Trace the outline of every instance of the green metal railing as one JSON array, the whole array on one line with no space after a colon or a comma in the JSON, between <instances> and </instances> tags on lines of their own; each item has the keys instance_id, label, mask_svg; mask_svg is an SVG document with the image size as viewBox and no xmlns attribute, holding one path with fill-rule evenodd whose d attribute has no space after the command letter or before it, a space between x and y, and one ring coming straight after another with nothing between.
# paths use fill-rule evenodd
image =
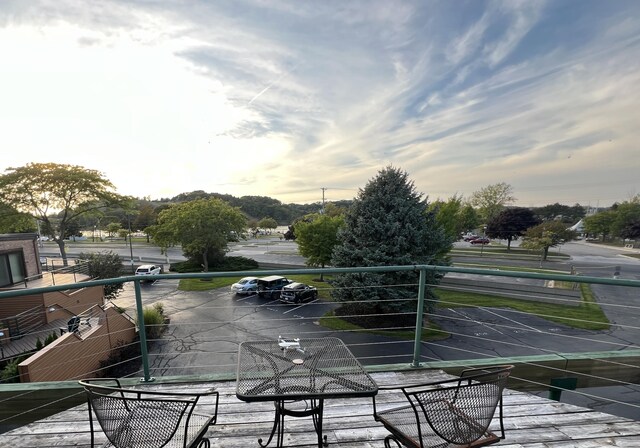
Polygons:
<instances>
[{"instance_id":1,"label":"green metal railing","mask_svg":"<svg viewBox=\"0 0 640 448\"><path fill-rule=\"evenodd\" d=\"M208 279L230 277L302 274L332 274L413 271L418 272L419 276L414 345L411 367L420 367L421 349L421 338L423 326L423 316L425 308L425 293L427 286L427 273L455 273L485 275L504 277L549 280L557 280L569 282L634 287L640 287L640 280L620 279L561 274L488 270L488 269L425 265L411 265L407 266L390 266L343 268L331 268L283 269L251 271L168 274L159 275L157 279L186 279L191 278ZM47 292L82 288L92 286L127 283L134 283L135 298L138 321L143 374L141 381L153 381L149 367L149 356L147 350L147 342L144 324L141 287L140 283L149 278L143 279L132 275L112 279L96 280L79 283L52 286L46 287L6 291L0 292L0 303L3 298L29 295Z\"/></svg>"},{"instance_id":2,"label":"green metal railing","mask_svg":"<svg viewBox=\"0 0 640 448\"><path fill-rule=\"evenodd\" d=\"M471 355L463 359L430 358L428 352L437 342L425 344L421 338L423 327L423 316L427 309L428 278L435 273L475 274L482 276L559 281L600 285L640 287L640 280L633 280L552 273L501 271L489 269L445 266L412 265L348 268L280 269L207 273L161 274L157 279L193 279L238 278L246 276L363 273L413 271L418 274L415 326L409 325L402 329L412 336L399 338L402 345L399 364L381 363L366 365L368 371L399 371L418 368L442 369L454 375L466 368L506 363L518 365L518 375L512 375L511 388L546 392L550 380L575 376L579 377L578 393L598 402L600 397L583 392L588 387L632 384L637 376L640 351L634 343L623 348L618 347L609 351L566 353L555 350L541 350L543 354L532 354L507 358L485 355L479 352L463 351ZM150 279L131 275L118 278L36 288L0 291L0 306L5 298L113 284L132 284L124 296L135 303L140 339L132 345L140 344L140 352L134 355L136 372L122 379L127 384L154 381L152 373L157 374L157 383L179 381L196 383L202 381L232 380L234 372L207 370L203 375L187 374L167 377L154 369L154 340L147 338L143 315L143 294L148 294L140 284ZM0 384L0 434L3 424L25 424L80 403L84 397L75 380L53 382ZM629 403L622 403L628 408L639 408L636 398L631 398ZM640 306L629 306L629 313L636 313ZM601 303L602 306L619 306L614 303ZM616 401L603 397L602 402ZM147 343L151 344L149 352Z\"/></svg>"}]
</instances>

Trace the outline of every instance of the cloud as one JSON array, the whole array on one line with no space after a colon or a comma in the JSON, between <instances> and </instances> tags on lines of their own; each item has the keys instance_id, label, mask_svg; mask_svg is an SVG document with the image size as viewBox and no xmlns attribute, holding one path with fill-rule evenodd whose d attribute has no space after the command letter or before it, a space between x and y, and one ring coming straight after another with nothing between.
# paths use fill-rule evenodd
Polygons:
<instances>
[{"instance_id":1,"label":"cloud","mask_svg":"<svg viewBox=\"0 0 640 448\"><path fill-rule=\"evenodd\" d=\"M640 27L634 2L600 7L598 2L472 2L463 8L449 2L272 2L253 0L226 2L86 2L63 1L11 2L0 4L0 48L8 68L0 76L2 147L15 148L5 166L56 159L100 169L127 195L166 197L194 189L239 195L253 194L276 195L283 201L316 201L321 187L328 187L336 199L351 198L378 170L390 163L408 170L418 189L432 197L447 197L457 192L467 195L487 184L505 181L513 184L517 197L528 204L547 202L550 186L559 185L569 203L615 197L637 187L638 131L634 118L639 96ZM584 179L603 178L604 187L590 189L583 187Z\"/></svg>"},{"instance_id":2,"label":"cloud","mask_svg":"<svg viewBox=\"0 0 640 448\"><path fill-rule=\"evenodd\" d=\"M483 51L487 56L490 67L494 67L501 62L515 50L522 40L529 32L538 21L544 4L542 1L533 1L519 0L521 1L500 2L493 12L499 15L503 13L507 20L503 34L493 42L486 43Z\"/></svg>"}]
</instances>

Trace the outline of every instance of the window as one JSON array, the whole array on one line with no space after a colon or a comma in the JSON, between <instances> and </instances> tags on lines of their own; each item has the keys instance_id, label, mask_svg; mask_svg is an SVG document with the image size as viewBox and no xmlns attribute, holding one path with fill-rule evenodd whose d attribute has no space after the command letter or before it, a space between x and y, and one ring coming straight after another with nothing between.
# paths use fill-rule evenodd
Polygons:
<instances>
[{"instance_id":1,"label":"window","mask_svg":"<svg viewBox=\"0 0 640 448\"><path fill-rule=\"evenodd\" d=\"M24 281L25 277L24 260L22 252L12 252L10 253L0 254L0 287L7 286Z\"/></svg>"}]
</instances>

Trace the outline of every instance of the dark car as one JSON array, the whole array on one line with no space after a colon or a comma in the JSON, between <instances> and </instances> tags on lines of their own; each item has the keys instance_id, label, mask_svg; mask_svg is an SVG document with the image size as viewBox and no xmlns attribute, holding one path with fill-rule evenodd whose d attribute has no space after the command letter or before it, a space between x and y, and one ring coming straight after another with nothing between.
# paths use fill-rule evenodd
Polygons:
<instances>
[{"instance_id":1,"label":"dark car","mask_svg":"<svg viewBox=\"0 0 640 448\"><path fill-rule=\"evenodd\" d=\"M318 292L316 287L311 286L301 283L295 282L283 287L280 296L280 301L287 303L299 303L314 300L318 298Z\"/></svg>"},{"instance_id":2,"label":"dark car","mask_svg":"<svg viewBox=\"0 0 640 448\"><path fill-rule=\"evenodd\" d=\"M289 284L293 281L281 276L272 275L274 276L261 277L257 279L257 288L258 296L273 299L279 298L282 288Z\"/></svg>"},{"instance_id":3,"label":"dark car","mask_svg":"<svg viewBox=\"0 0 640 448\"><path fill-rule=\"evenodd\" d=\"M470 240L470 243L473 245L482 244L480 245L485 245L490 243L490 241L488 238L480 237L478 238L477 238Z\"/></svg>"}]
</instances>

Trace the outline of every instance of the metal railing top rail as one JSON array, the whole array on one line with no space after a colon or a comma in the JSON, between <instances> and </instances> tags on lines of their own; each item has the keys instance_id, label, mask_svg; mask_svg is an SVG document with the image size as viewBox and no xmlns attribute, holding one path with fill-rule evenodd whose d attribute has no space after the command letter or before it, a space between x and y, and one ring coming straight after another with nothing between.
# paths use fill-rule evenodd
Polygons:
<instances>
[{"instance_id":1,"label":"metal railing top rail","mask_svg":"<svg viewBox=\"0 0 640 448\"><path fill-rule=\"evenodd\" d=\"M160 279L216 278L297 274L330 274L353 273L382 272L415 271L433 272L445 274L449 272L517 278L548 280L558 280L570 282L621 286L640 287L640 280L598 277L555 273L544 273L459 267L435 265L404 265L402 266L386 266L335 268L331 267L321 268L294 268L242 271L159 274L155 277ZM0 291L0 300L5 297L14 297L52 291L57 291L103 285L133 282L138 283L149 278L132 275L108 279L94 280L70 284L31 288L27 290L10 290Z\"/></svg>"},{"instance_id":2,"label":"metal railing top rail","mask_svg":"<svg viewBox=\"0 0 640 448\"><path fill-rule=\"evenodd\" d=\"M25 277L20 283L16 283L14 287L19 284L32 291L37 288L29 288L29 282L40 280L46 277L51 279L54 286L56 283L56 275L69 274L73 274L74 278L74 282L64 282L65 285L73 284L77 282L75 274L81 274L89 276L89 263L85 260L75 260L75 263L64 266L61 265L59 268L49 269L47 268L38 274Z\"/></svg>"}]
</instances>

